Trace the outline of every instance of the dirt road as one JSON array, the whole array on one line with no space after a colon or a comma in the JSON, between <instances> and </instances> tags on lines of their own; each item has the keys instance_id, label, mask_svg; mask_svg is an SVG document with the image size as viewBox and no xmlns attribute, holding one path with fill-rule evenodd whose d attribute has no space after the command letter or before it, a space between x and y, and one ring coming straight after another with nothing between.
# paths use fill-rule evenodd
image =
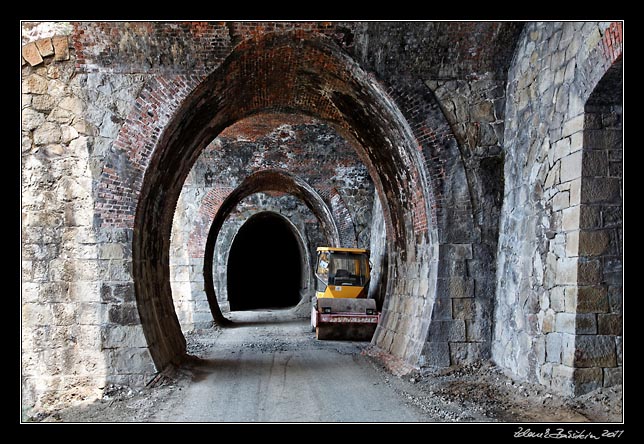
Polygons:
<instances>
[{"instance_id":1,"label":"dirt road","mask_svg":"<svg viewBox=\"0 0 644 444\"><path fill-rule=\"evenodd\" d=\"M191 364L145 388L110 385L106 387L102 398L89 403L61 399L59 404L28 418L28 421L71 422L388 422L482 422L546 423L621 422L623 395L621 386L598 389L588 394L572 398L564 397L541 385L513 380L491 362L445 368L424 368L403 377L393 376L377 361L362 353L369 343L330 341L316 341L306 319L298 319L287 311L263 311L259 312L238 312L227 315L237 323L233 328L213 329L187 335L188 353L196 357Z\"/></svg>"},{"instance_id":2,"label":"dirt road","mask_svg":"<svg viewBox=\"0 0 644 444\"><path fill-rule=\"evenodd\" d=\"M373 363L359 352L367 343L327 341L316 341L306 320L294 320L279 314L267 312L261 313L237 313L237 327L224 329L216 339L216 347L212 349L206 358L192 366L193 381L189 386L174 395L151 420L156 421L208 422L423 422L423 416L417 408L405 404L400 396L384 381L385 375L376 370Z\"/></svg>"}]
</instances>

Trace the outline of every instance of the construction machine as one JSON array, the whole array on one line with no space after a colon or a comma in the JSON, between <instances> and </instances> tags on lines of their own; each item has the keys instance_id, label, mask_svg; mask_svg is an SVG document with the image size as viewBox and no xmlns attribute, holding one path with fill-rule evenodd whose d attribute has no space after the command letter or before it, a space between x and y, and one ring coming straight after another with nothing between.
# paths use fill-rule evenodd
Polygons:
<instances>
[{"instance_id":1,"label":"construction machine","mask_svg":"<svg viewBox=\"0 0 644 444\"><path fill-rule=\"evenodd\" d=\"M368 341L372 338L381 315L377 310L376 301L367 297L370 277L369 250L352 248L318 247L315 274L317 279L316 300L312 305L311 318L312 330L316 332L317 339Z\"/></svg>"}]
</instances>

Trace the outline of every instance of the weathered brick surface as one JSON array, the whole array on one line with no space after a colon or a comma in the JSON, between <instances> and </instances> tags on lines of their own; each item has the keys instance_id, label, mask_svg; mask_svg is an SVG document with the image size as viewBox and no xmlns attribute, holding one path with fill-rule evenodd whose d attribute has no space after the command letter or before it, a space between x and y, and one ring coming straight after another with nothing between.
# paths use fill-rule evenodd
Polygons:
<instances>
[{"instance_id":1,"label":"weathered brick surface","mask_svg":"<svg viewBox=\"0 0 644 444\"><path fill-rule=\"evenodd\" d=\"M194 325L208 325L206 298L172 302L173 284L188 292L209 292L199 273L208 259L199 257L207 230L182 238L192 251L183 264L170 257L173 220L181 208L205 227L237 183L224 183L225 173L212 171L204 193L179 201L182 185L205 147L237 121L264 114L266 128L238 126L223 144L241 177L264 167L305 170L318 178L313 187L330 209L343 242L370 246L375 253L375 292L382 301L383 319L373 342L406 365L446 365L488 358L494 333L493 359L519 374L566 391L575 390L573 363L576 334L556 331L558 315L578 314L576 279L582 275L589 285L606 287L608 307L586 307L588 323L574 323L591 337L592 317L598 330L621 345L615 326L621 305L621 213L621 149L612 148L621 135L620 110L604 106L603 92L592 99L593 117L584 116L584 103L610 65L621 60L621 24L575 23L414 22L274 22L78 22L52 26L66 32L58 35L35 24L24 24L22 93L23 299L24 386L28 403L54 399L66 390L81 392L108 382L145 383L152 373L181 358L186 346L175 311L192 312ZM309 232L329 231L289 197L267 193L241 206L233 226L258 209L280 207ZM340 139L355 151L354 158L334 159L337 171L328 171L323 160L302 157L307 146L326 154L327 143L338 148ZM281 133L268 114L314 117L333 131L306 129L292 124ZM607 380L615 381L612 362L591 358ZM436 342L426 342L429 331L438 336ZM323 184L325 176L334 177L335 185ZM376 195L366 186L371 177ZM261 152L262 143L275 148ZM236 230L223 229L223 238Z\"/></svg>"},{"instance_id":2,"label":"weathered brick surface","mask_svg":"<svg viewBox=\"0 0 644 444\"><path fill-rule=\"evenodd\" d=\"M242 179L258 171L274 168L286 170L301 177L315 189L333 214L342 246L355 246L368 247L370 215L373 196L373 185L366 169L355 153L355 149L331 128L319 121L282 114L266 114L247 119L229 128L204 150L194 167L186 186L194 188L201 187L208 193L218 193L218 205L211 205L208 199L207 205L199 209L199 219L190 235L190 257L203 257L206 235L211 221L226 195L241 183ZM192 220L191 216L186 213L186 220Z\"/></svg>"}]
</instances>

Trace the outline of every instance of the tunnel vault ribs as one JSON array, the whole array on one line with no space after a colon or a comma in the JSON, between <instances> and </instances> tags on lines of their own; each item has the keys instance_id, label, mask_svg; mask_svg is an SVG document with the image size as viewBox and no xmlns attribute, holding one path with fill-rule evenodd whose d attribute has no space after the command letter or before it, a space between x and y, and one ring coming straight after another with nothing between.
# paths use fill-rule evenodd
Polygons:
<instances>
[{"instance_id":1,"label":"tunnel vault ribs","mask_svg":"<svg viewBox=\"0 0 644 444\"><path fill-rule=\"evenodd\" d=\"M179 196L193 165L208 145L230 128L253 117L270 120L268 114L307 117L329 126L353 148L371 177L376 194L371 220L370 249L381 271L376 292L382 300L382 318L374 336L374 345L411 366L444 366L490 359L519 376L571 395L622 383L623 172L621 79L623 37L622 22L358 22L352 23L66 22L24 24L22 77L22 233L22 380L26 406L72 396L88 397L111 383L142 384L159 369L182 362L187 347L172 300L171 237ZM340 199L313 186L330 211L319 205L317 217L327 237L346 242L338 211ZM293 174L290 168L265 164L267 168ZM284 188L305 195L304 187ZM225 321L215 309L213 319Z\"/></svg>"},{"instance_id":2,"label":"tunnel vault ribs","mask_svg":"<svg viewBox=\"0 0 644 444\"><path fill-rule=\"evenodd\" d=\"M410 176L423 177L418 173L410 173L408 166L421 164L409 161L409 155L415 156L414 142L401 114L392 111L395 106L376 85L367 81L367 77L354 62L338 52L337 47L322 39L313 38L293 44L292 35L272 35L241 43L219 68L203 81L183 103L165 130L150 162L149 171L160 172L146 174L135 226L164 225L163 229L148 230L144 236L142 230L135 230L135 251L148 250L147 256L156 262L167 263L168 237L171 214L180 190L179 186L202 147L226 126L252 112L266 108L294 109L332 122L348 137L369 143L369 150L360 149L385 205L386 220L395 214L388 224L392 229L392 245L415 244L407 237L413 233L409 210L403 207L412 200L404 196L413 195L417 198L417 181L410 181ZM158 367L184 353L183 341L168 339L178 335L176 317L169 308L160 310L167 314L167 322L159 318L154 307L158 304L165 306L168 302L167 265L155 271L157 285L138 278L145 275L140 266L143 262L135 260L134 272L141 317L146 335L161 339L151 343L150 350ZM414 329L402 333L396 341L383 344L384 348L405 355L409 359L417 359L424 339L421 324L419 320ZM335 104L323 91L343 91L344 96L357 95L352 106L369 111L360 118L362 124L356 128L347 114L354 111ZM297 75L303 63L310 70L316 70L325 87L313 89ZM404 268L420 259L403 254L394 267ZM216 304L216 299L209 295L209 300L215 321L223 321ZM270 64L257 66L256 60L261 52ZM213 290L208 272L205 276L207 293L212 294ZM209 250L207 246L204 266L211 269ZM384 342L397 335L396 328L391 328ZM155 297L149 301L145 295L153 287ZM388 156L374 157L376 152L390 152ZM425 298L418 298L412 303L424 305ZM216 233L218 222L214 222L210 233ZM402 346L413 339L414 347ZM395 164L395 168L386 168L387 162ZM410 249L395 247L403 253ZM280 82L272 81L277 74Z\"/></svg>"}]
</instances>

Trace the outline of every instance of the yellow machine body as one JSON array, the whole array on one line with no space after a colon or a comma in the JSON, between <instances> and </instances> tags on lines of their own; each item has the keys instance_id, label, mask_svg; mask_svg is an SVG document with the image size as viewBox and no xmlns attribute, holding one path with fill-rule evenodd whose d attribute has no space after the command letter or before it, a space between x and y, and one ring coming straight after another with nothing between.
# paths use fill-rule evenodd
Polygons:
<instances>
[{"instance_id":1,"label":"yellow machine body","mask_svg":"<svg viewBox=\"0 0 644 444\"><path fill-rule=\"evenodd\" d=\"M370 277L369 250L363 249L347 248L317 247L318 258L316 272L319 281L316 296L320 298L354 298L365 297Z\"/></svg>"},{"instance_id":2,"label":"yellow machine body","mask_svg":"<svg viewBox=\"0 0 644 444\"><path fill-rule=\"evenodd\" d=\"M369 250L364 249L350 248L318 247L317 252L318 257L315 272L317 280L316 302L312 308L311 323L318 339L337 339L370 340L379 320L375 300L367 298L370 275Z\"/></svg>"}]
</instances>

